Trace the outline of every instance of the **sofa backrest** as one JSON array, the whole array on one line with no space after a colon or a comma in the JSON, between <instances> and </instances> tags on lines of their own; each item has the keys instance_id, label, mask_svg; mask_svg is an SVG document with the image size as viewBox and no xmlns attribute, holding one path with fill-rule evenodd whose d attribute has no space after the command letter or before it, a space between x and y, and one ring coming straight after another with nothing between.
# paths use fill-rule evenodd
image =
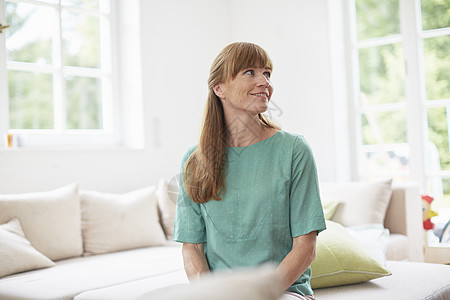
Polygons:
<instances>
[{"instance_id":1,"label":"sofa backrest","mask_svg":"<svg viewBox=\"0 0 450 300\"><path fill-rule=\"evenodd\" d=\"M424 239L422 223L422 217L421 198L418 184L411 182L405 183L395 183L392 187L392 195L387 209L384 223L385 227L389 229L391 233L397 233L407 236L409 245L409 261L423 261L423 255Z\"/></svg>"}]
</instances>

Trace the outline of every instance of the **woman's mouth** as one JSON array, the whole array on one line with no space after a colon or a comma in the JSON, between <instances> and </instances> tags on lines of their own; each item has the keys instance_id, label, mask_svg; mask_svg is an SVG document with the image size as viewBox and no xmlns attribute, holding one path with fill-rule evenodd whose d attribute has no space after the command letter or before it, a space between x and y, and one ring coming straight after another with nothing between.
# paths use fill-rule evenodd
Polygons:
<instances>
[{"instance_id":1,"label":"woman's mouth","mask_svg":"<svg viewBox=\"0 0 450 300\"><path fill-rule=\"evenodd\" d=\"M263 93L255 93L251 94L251 95L259 97L264 97L266 99L270 98L268 97L270 96L266 93L262 92Z\"/></svg>"}]
</instances>

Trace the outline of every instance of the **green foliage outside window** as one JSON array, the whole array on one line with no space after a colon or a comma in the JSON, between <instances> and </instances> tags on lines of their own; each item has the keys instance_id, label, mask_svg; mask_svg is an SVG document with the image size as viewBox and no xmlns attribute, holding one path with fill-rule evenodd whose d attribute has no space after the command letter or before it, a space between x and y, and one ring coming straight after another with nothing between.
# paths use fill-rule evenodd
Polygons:
<instances>
[{"instance_id":1,"label":"green foliage outside window","mask_svg":"<svg viewBox=\"0 0 450 300\"><path fill-rule=\"evenodd\" d=\"M67 127L69 129L102 129L102 123L101 114L96 113L102 110L101 103L100 81L94 78L80 77L68 77L66 79Z\"/></svg>"},{"instance_id":2,"label":"green foliage outside window","mask_svg":"<svg viewBox=\"0 0 450 300\"><path fill-rule=\"evenodd\" d=\"M369 105L400 102L404 101L404 88L405 68L401 44L391 44L382 46L365 48L359 50L360 80L360 88L361 92L360 103L362 107ZM450 35L428 38L423 39L423 50L427 100L433 100L450 99ZM398 0L379 1L373 0L356 0L357 24L358 40L392 35L400 33L399 6ZM380 136L383 143L406 143L406 116L404 111L395 111L391 113L377 113L372 115L372 124L367 115L362 115L362 123L363 143L367 145L380 143ZM441 170L450 170L450 157L447 119L447 115L450 111L444 108L427 109L429 139L438 147ZM450 0L421 0L423 30L450 27Z\"/></svg>"},{"instance_id":3,"label":"green foliage outside window","mask_svg":"<svg viewBox=\"0 0 450 300\"><path fill-rule=\"evenodd\" d=\"M70 12L63 12L62 16L63 36L64 62L65 65L70 66L96 68L100 67L100 30L99 19L95 17L81 15Z\"/></svg>"},{"instance_id":4,"label":"green foliage outside window","mask_svg":"<svg viewBox=\"0 0 450 300\"><path fill-rule=\"evenodd\" d=\"M8 71L8 81L10 113L10 129L52 129L53 125L52 76L48 74L34 74L30 72L12 71Z\"/></svg>"},{"instance_id":5,"label":"green foliage outside window","mask_svg":"<svg viewBox=\"0 0 450 300\"><path fill-rule=\"evenodd\" d=\"M362 115L362 127L364 140L364 144L369 145L384 144L407 143L406 118L406 113L405 109L400 111L394 111L375 113L371 113L371 117L373 118L372 124L369 122L370 118L365 114Z\"/></svg>"},{"instance_id":6,"label":"green foliage outside window","mask_svg":"<svg viewBox=\"0 0 450 300\"><path fill-rule=\"evenodd\" d=\"M424 40L424 63L426 83L426 92L427 100L431 100L450 99L450 36L443 36ZM450 149L447 119L450 110L445 107L433 108L428 109L427 113L429 130L428 131L429 140L435 144L439 152L440 164L441 170L450 170Z\"/></svg>"},{"instance_id":7,"label":"green foliage outside window","mask_svg":"<svg viewBox=\"0 0 450 300\"><path fill-rule=\"evenodd\" d=\"M449 136L447 120L447 113L450 113L445 107L429 108L427 112L428 120L428 132L429 140L434 143L438 150L439 154L440 164L441 170L450 170L450 163L449 140Z\"/></svg>"},{"instance_id":8,"label":"green foliage outside window","mask_svg":"<svg viewBox=\"0 0 450 300\"><path fill-rule=\"evenodd\" d=\"M385 0L381 1L377 0L357 0L356 3L357 27L357 35L359 40L400 34L399 7L399 0Z\"/></svg>"},{"instance_id":9,"label":"green foliage outside window","mask_svg":"<svg viewBox=\"0 0 450 300\"><path fill-rule=\"evenodd\" d=\"M405 101L404 90L404 62L402 45L398 43L376 47L363 48L359 52L360 80L360 89L364 96L360 98L360 103L363 107L371 104L396 103Z\"/></svg>"},{"instance_id":10,"label":"green foliage outside window","mask_svg":"<svg viewBox=\"0 0 450 300\"><path fill-rule=\"evenodd\" d=\"M427 100L450 99L450 35L424 39L423 43L424 49L424 62ZM449 5L450 7L450 0Z\"/></svg>"},{"instance_id":11,"label":"green foliage outside window","mask_svg":"<svg viewBox=\"0 0 450 300\"><path fill-rule=\"evenodd\" d=\"M54 48L56 34L54 28L57 23L57 12L54 8L19 2L11 2L5 1L6 22L12 26L6 31L7 61L33 63L48 67L60 68L55 63L54 54L58 55L58 50ZM56 95L54 93L55 84L60 84L52 72L28 71L22 71L8 70L8 82L10 125L10 129L54 129L54 104ZM100 22L98 17L68 12L63 10L62 19L62 35L63 63L67 66L71 66L97 69L101 67L100 50ZM62 83L64 99L63 104L66 108L66 128L71 129L103 129L103 124L101 97L101 79L92 77L75 77L67 79ZM95 9L99 7L99 0L64 0L66 4Z\"/></svg>"},{"instance_id":12,"label":"green foliage outside window","mask_svg":"<svg viewBox=\"0 0 450 300\"><path fill-rule=\"evenodd\" d=\"M421 0L422 26L423 30L428 30L441 28L450 27L450 4L448 0Z\"/></svg>"}]
</instances>

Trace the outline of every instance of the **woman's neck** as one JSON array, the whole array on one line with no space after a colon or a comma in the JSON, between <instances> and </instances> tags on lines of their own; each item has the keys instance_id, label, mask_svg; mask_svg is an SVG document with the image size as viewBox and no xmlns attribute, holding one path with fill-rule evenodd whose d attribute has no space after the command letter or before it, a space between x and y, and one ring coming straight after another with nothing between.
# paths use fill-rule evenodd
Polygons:
<instances>
[{"instance_id":1,"label":"woman's neck","mask_svg":"<svg viewBox=\"0 0 450 300\"><path fill-rule=\"evenodd\" d=\"M226 118L227 129L228 133L228 138L227 143L229 147L243 147L251 145L261 141L271 136L276 133L276 129L266 127L262 124L257 115L252 117L247 115L242 116L234 116L231 118Z\"/></svg>"}]
</instances>

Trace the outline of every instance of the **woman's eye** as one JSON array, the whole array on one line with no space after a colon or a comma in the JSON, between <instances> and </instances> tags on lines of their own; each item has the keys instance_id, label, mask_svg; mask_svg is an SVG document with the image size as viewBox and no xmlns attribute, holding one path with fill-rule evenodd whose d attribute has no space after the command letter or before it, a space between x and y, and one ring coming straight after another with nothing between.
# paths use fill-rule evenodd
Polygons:
<instances>
[{"instance_id":1,"label":"woman's eye","mask_svg":"<svg viewBox=\"0 0 450 300\"><path fill-rule=\"evenodd\" d=\"M270 78L271 74L270 72L264 72L264 76L267 76L265 77Z\"/></svg>"},{"instance_id":2,"label":"woman's eye","mask_svg":"<svg viewBox=\"0 0 450 300\"><path fill-rule=\"evenodd\" d=\"M246 70L244 74L253 75L254 75L254 70L247 70L247 72Z\"/></svg>"}]
</instances>

